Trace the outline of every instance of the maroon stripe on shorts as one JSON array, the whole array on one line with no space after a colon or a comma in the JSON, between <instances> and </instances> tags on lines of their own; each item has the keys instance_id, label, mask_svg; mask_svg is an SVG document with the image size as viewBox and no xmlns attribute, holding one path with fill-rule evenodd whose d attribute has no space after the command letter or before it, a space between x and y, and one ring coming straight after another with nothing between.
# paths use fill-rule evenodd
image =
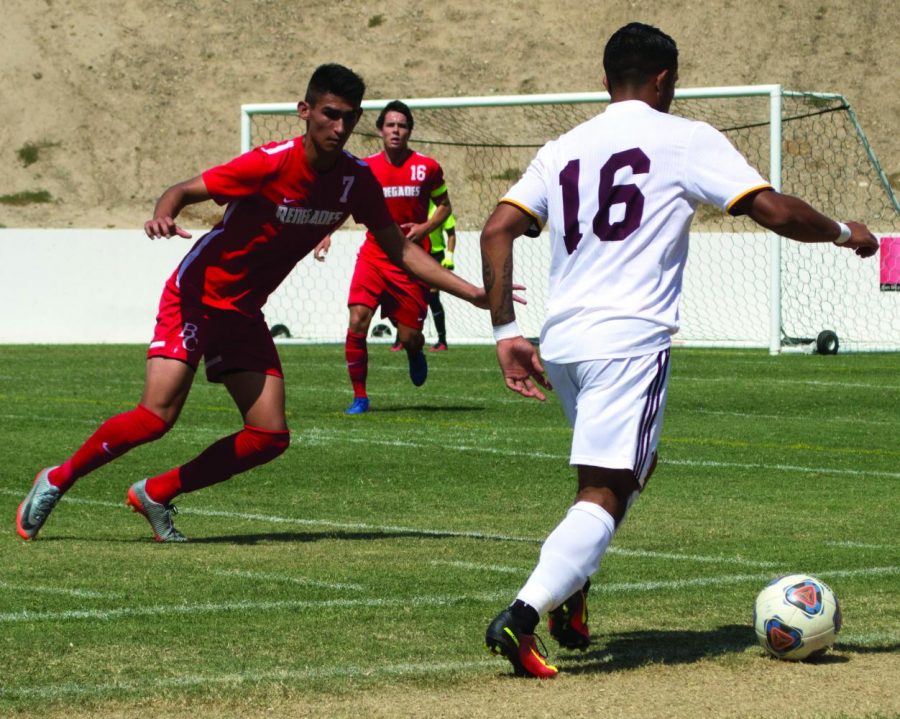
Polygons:
<instances>
[{"instance_id":1,"label":"maroon stripe on shorts","mask_svg":"<svg viewBox=\"0 0 900 719\"><path fill-rule=\"evenodd\" d=\"M670 354L670 350L666 349L658 354L656 359L657 367L657 373L650 385L642 415L639 430L639 437L634 466L635 477L639 480L643 474L645 465L649 457L654 424L659 411L662 393L667 372Z\"/></svg>"}]
</instances>

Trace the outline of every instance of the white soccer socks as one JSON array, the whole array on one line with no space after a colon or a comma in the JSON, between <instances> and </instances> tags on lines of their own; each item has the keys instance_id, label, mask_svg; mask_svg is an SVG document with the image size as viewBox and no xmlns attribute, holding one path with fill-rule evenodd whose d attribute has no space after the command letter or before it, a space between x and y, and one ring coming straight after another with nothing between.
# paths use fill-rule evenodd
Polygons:
<instances>
[{"instance_id":1,"label":"white soccer socks","mask_svg":"<svg viewBox=\"0 0 900 719\"><path fill-rule=\"evenodd\" d=\"M602 557L608 547L616 530L614 518L598 504L580 500L569 509L566 516L547 538L542 547L538 564L516 598L535 608L541 616L558 606L579 588L597 571Z\"/></svg>"}]
</instances>

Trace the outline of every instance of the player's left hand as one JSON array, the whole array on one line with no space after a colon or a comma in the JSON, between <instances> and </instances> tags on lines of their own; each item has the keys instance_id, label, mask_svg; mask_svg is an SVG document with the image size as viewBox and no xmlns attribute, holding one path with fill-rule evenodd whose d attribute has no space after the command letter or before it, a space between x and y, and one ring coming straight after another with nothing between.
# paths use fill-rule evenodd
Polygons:
<instances>
[{"instance_id":1,"label":"player's left hand","mask_svg":"<svg viewBox=\"0 0 900 719\"><path fill-rule=\"evenodd\" d=\"M455 270L455 265L453 259L452 254L447 253L441 261L441 266L446 268L450 270Z\"/></svg>"},{"instance_id":2,"label":"player's left hand","mask_svg":"<svg viewBox=\"0 0 900 719\"><path fill-rule=\"evenodd\" d=\"M524 337L520 336L502 340L497 343L496 349L498 360L507 388L526 397L544 401L546 397L539 387L549 390L553 389L546 377L535 346Z\"/></svg>"}]
</instances>

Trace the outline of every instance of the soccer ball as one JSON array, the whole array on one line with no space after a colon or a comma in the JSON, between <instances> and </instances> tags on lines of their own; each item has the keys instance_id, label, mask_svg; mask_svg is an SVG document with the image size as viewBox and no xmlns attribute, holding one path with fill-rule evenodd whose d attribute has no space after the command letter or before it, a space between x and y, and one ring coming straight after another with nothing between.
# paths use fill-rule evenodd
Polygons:
<instances>
[{"instance_id":1,"label":"soccer ball","mask_svg":"<svg viewBox=\"0 0 900 719\"><path fill-rule=\"evenodd\" d=\"M757 638L764 649L777 658L793 661L801 660L822 655L833 645L842 623L841 610L836 595L823 581L809 575L793 574L775 579L758 594L754 607L753 622Z\"/></svg>"}]
</instances>

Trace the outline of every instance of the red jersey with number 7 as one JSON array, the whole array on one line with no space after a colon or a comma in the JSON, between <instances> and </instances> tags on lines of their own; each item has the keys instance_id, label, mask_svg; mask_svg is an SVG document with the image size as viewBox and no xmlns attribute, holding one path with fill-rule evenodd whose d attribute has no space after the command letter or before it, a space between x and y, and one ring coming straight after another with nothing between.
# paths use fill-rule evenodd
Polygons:
<instances>
[{"instance_id":1,"label":"red jersey with number 7","mask_svg":"<svg viewBox=\"0 0 900 719\"><path fill-rule=\"evenodd\" d=\"M383 194L392 218L399 225L406 223L422 223L428 220L429 200L447 193L442 167L432 158L413 151L400 166L393 165L383 151L364 159L383 188ZM365 241L360 252L369 259L390 262L386 254L377 243L371 233L367 232ZM427 238L424 249L429 250Z\"/></svg>"},{"instance_id":2,"label":"red jersey with number 7","mask_svg":"<svg viewBox=\"0 0 900 719\"><path fill-rule=\"evenodd\" d=\"M346 152L342 153L334 167L326 173L316 173L308 163L301 136L284 142L273 142L254 149L201 174L214 202L227 206L222 221L198 240L166 283L185 300L198 302L217 309L236 311L249 316L258 315L269 296L302 258L312 250L322 238L336 230L349 216L372 231L382 230L393 222L383 198L382 188L365 162Z\"/></svg>"}]
</instances>

